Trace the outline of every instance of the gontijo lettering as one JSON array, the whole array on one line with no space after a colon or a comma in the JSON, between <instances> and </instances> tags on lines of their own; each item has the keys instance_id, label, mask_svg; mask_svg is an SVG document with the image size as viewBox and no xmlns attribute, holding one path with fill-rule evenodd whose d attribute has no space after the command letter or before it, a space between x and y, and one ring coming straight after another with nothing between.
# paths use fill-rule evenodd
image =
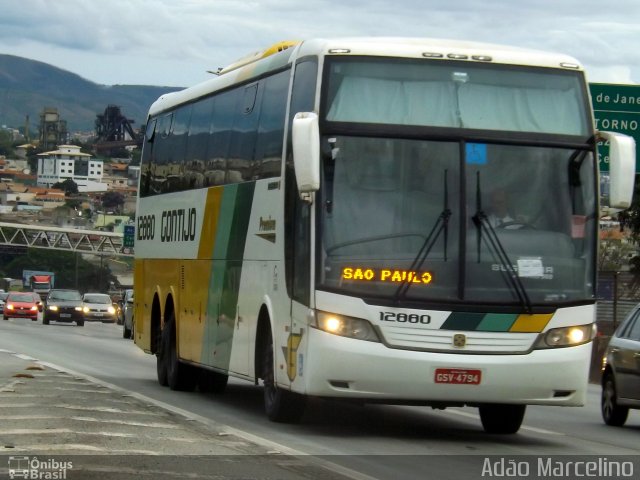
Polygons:
<instances>
[{"instance_id":1,"label":"gontijo lettering","mask_svg":"<svg viewBox=\"0 0 640 480\"><path fill-rule=\"evenodd\" d=\"M345 267L342 271L342 279L346 280L365 281L377 281L393 283L407 282L421 284L430 284L433 279L431 272L425 271L415 271L400 269L383 269L354 267Z\"/></svg>"},{"instance_id":2,"label":"gontijo lettering","mask_svg":"<svg viewBox=\"0 0 640 480\"><path fill-rule=\"evenodd\" d=\"M166 210L162 212L160 228L161 238L161 242L194 241L196 233L196 208L187 209L182 209Z\"/></svg>"}]
</instances>

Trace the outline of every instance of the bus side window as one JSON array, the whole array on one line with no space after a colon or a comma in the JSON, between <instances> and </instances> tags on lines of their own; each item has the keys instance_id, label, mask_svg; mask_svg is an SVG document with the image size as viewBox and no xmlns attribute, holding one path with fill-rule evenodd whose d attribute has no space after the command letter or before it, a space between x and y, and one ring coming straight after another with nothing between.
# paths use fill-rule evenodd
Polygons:
<instances>
[{"instance_id":1,"label":"bus side window","mask_svg":"<svg viewBox=\"0 0 640 480\"><path fill-rule=\"evenodd\" d=\"M260 117L257 134L255 153L255 162L253 168L252 179L259 179L279 176L281 171L282 151L289 80L290 76L290 70L286 70L263 80L264 84Z\"/></svg>"}]
</instances>

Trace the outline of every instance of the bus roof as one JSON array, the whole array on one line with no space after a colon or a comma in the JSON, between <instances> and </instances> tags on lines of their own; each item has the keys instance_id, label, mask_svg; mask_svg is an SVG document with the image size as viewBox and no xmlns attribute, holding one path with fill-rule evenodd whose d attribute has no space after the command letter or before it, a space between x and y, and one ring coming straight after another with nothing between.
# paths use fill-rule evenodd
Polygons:
<instances>
[{"instance_id":1,"label":"bus roof","mask_svg":"<svg viewBox=\"0 0 640 480\"><path fill-rule=\"evenodd\" d=\"M380 37L354 37L352 38L316 39L298 42L281 42L259 52L246 56L227 67L220 69L216 77L184 90L163 95L151 105L149 115L156 115L174 107L236 84L244 82L268 72L282 67L298 58L307 56L346 55L421 58L467 61L477 63L529 66L564 69L583 70L582 65L574 58L568 55L496 44L466 41L426 38Z\"/></svg>"}]
</instances>

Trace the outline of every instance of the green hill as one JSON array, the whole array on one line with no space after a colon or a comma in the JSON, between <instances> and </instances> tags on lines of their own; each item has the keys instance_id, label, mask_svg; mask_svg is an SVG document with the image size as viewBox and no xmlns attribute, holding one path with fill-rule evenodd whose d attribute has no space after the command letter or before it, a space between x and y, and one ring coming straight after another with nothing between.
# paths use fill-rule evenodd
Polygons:
<instances>
[{"instance_id":1,"label":"green hill","mask_svg":"<svg viewBox=\"0 0 640 480\"><path fill-rule=\"evenodd\" d=\"M28 114L31 132L37 132L40 116L45 107L56 108L62 119L67 121L68 132L95 130L96 115L102 114L108 105L118 105L123 115L134 122L134 127L144 124L149 106L161 95L165 93L180 90L180 88L136 85L118 85L110 86L97 84L83 78L78 75L45 63L10 55L0 54L0 126L4 125L14 128L24 127Z\"/></svg>"}]
</instances>

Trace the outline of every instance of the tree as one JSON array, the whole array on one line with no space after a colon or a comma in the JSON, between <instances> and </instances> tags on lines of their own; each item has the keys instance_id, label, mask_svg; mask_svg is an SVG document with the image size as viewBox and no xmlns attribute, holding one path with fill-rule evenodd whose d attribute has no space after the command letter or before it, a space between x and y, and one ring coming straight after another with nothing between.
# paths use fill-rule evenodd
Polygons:
<instances>
[{"instance_id":1,"label":"tree","mask_svg":"<svg viewBox=\"0 0 640 480\"><path fill-rule=\"evenodd\" d=\"M634 193L632 203L630 208L618 213L617 217L620 223L622 229L630 229L630 237L633 244L637 245L640 241L640 179L636 174L634 189ZM636 256L630 260L631 271L637 275L640 274L640 258Z\"/></svg>"},{"instance_id":2,"label":"tree","mask_svg":"<svg viewBox=\"0 0 640 480\"><path fill-rule=\"evenodd\" d=\"M627 265L630 256L635 250L632 244L627 243L612 231L606 231L602 233L600 244L600 249L598 261L598 267L599 271L620 271Z\"/></svg>"},{"instance_id":3,"label":"tree","mask_svg":"<svg viewBox=\"0 0 640 480\"><path fill-rule=\"evenodd\" d=\"M102 196L102 205L105 210L121 210L124 204L125 200L123 194L113 191L106 191Z\"/></svg>"},{"instance_id":4,"label":"tree","mask_svg":"<svg viewBox=\"0 0 640 480\"><path fill-rule=\"evenodd\" d=\"M14 156L13 144L12 134L8 131L0 130L0 155L7 156Z\"/></svg>"},{"instance_id":5,"label":"tree","mask_svg":"<svg viewBox=\"0 0 640 480\"><path fill-rule=\"evenodd\" d=\"M107 263L95 258L93 263L89 262L79 253L52 250L36 248L28 248L26 253L16 256L0 255L0 260L3 260L3 273L9 277L22 279L22 270L39 270L55 272L55 288L77 288L83 291L106 291L110 282L116 280Z\"/></svg>"},{"instance_id":6,"label":"tree","mask_svg":"<svg viewBox=\"0 0 640 480\"><path fill-rule=\"evenodd\" d=\"M67 179L62 182L58 182L53 185L53 187L64 191L66 195L74 195L78 194L78 187L76 183L71 179Z\"/></svg>"},{"instance_id":7,"label":"tree","mask_svg":"<svg viewBox=\"0 0 640 480\"><path fill-rule=\"evenodd\" d=\"M72 210L80 211L82 203L82 200L81 200L77 198L67 198L65 202L65 206L69 207L69 209L74 209Z\"/></svg>"},{"instance_id":8,"label":"tree","mask_svg":"<svg viewBox=\"0 0 640 480\"><path fill-rule=\"evenodd\" d=\"M131 151L131 160L130 165L133 166L139 166L141 162L141 148L137 148Z\"/></svg>"}]
</instances>

